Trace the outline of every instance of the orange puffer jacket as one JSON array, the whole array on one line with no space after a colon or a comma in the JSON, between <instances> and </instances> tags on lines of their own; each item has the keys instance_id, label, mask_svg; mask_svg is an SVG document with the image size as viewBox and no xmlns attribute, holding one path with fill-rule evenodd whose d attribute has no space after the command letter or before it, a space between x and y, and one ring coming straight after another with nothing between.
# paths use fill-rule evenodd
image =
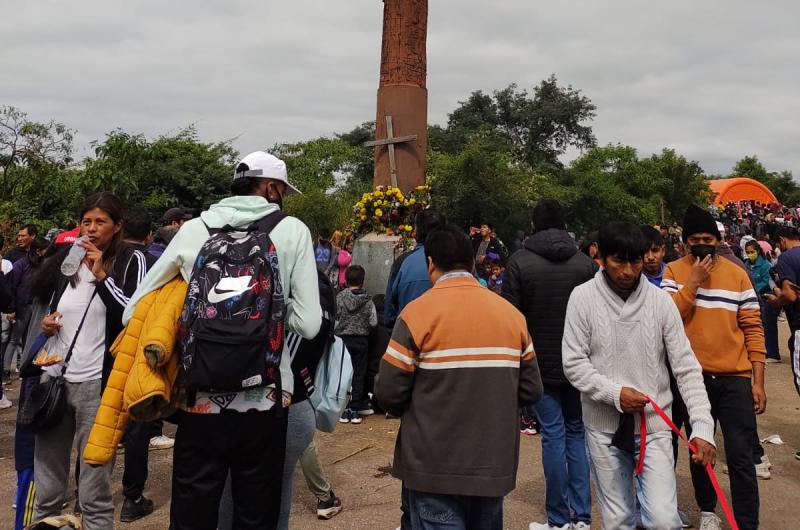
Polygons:
<instances>
[{"instance_id":1,"label":"orange puffer jacket","mask_svg":"<svg viewBox=\"0 0 800 530\"><path fill-rule=\"evenodd\" d=\"M173 394L173 387L178 371L178 356L175 351L177 324L186 297L187 285L179 276L159 289L150 293L140 300L128 325L112 345L111 352L115 357L115 362L102 398L83 456L86 464L103 465L111 461L122 438L129 418L139 421L149 421L165 417L175 411L176 398Z\"/></svg>"}]
</instances>

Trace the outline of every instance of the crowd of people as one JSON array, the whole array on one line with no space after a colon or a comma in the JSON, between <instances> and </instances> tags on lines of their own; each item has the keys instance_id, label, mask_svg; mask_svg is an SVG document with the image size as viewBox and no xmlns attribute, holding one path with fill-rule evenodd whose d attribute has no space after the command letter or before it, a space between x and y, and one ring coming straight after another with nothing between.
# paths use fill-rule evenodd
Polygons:
<instances>
[{"instance_id":1,"label":"crowd of people","mask_svg":"<svg viewBox=\"0 0 800 530\"><path fill-rule=\"evenodd\" d=\"M547 520L530 524L530 530L682 528L692 523L677 501L675 468L680 440L663 418L684 429L692 445L690 470L701 530L720 529L717 493L707 473L717 462L715 427L721 426L735 522L741 530L759 528L759 478L768 478L771 465L759 442L756 417L766 410L765 362L779 362L778 320L784 312L792 334L789 346L798 393L800 376L796 334L800 329L800 242L796 211L776 205L731 204L723 208L690 206L681 224L652 227L614 221L579 240L568 231L563 207L555 200L541 200L531 212L533 234L517 233L510 252L488 223L465 230L447 222L446 213L428 207L414 219L415 248L395 258L384 294L365 292L366 269L353 262L353 235L323 228L315 239L301 220L282 213L283 198L294 192L283 161L260 150L243 158L234 168L230 195L195 217L179 207L166 211L154 235L151 218L105 191L86 198L72 226L40 236L36 224L20 227L15 247L4 254L0 279L3 364L0 409L15 406L2 392L20 374L14 465L18 473L15 529L55 516L62 525L73 524L72 515L62 515L72 475L77 486L75 513L86 530L114 528L111 473L119 444L124 447L123 501L119 520L129 523L152 514L155 504L145 496L150 448L173 449L170 527L176 529L287 529L290 522L294 470L300 464L322 520L332 518L344 508L324 474L313 442L321 411L315 408L319 369L339 338L352 365L351 395L336 414L339 423L358 425L377 412L401 419L391 472L402 481L400 529L502 529L504 497L515 488L521 433L540 434ZM178 424L174 440L163 435L164 421ZM592 485L601 520L592 522Z\"/></svg>"}]
</instances>

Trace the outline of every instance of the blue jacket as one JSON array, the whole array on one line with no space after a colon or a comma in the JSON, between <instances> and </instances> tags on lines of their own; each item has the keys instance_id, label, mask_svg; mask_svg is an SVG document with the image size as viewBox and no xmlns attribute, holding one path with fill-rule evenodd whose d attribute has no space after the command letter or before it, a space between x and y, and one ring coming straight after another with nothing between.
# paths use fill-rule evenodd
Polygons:
<instances>
[{"instance_id":1,"label":"blue jacket","mask_svg":"<svg viewBox=\"0 0 800 530\"><path fill-rule=\"evenodd\" d=\"M386 327L391 329L400 313L407 305L430 289L432 285L428 276L428 269L423 246L419 244L403 262L397 274L387 287L384 318Z\"/></svg>"},{"instance_id":2,"label":"blue jacket","mask_svg":"<svg viewBox=\"0 0 800 530\"><path fill-rule=\"evenodd\" d=\"M759 294L771 291L770 286L770 274L771 266L769 262L759 255L756 262L752 263L748 260L746 261L747 265L750 270L756 289Z\"/></svg>"}]
</instances>

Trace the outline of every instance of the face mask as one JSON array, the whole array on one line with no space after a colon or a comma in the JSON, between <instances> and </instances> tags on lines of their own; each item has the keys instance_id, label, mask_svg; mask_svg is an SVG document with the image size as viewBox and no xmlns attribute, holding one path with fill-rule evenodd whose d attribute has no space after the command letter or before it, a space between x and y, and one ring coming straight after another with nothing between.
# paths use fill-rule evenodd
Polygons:
<instances>
[{"instance_id":1,"label":"face mask","mask_svg":"<svg viewBox=\"0 0 800 530\"><path fill-rule=\"evenodd\" d=\"M747 256L749 260L751 263L755 263L757 261L758 255L757 253L747 253Z\"/></svg>"},{"instance_id":2,"label":"face mask","mask_svg":"<svg viewBox=\"0 0 800 530\"><path fill-rule=\"evenodd\" d=\"M691 253L694 257L698 258L702 261L706 256L714 256L716 252L716 245L711 245L700 244L691 246Z\"/></svg>"}]
</instances>

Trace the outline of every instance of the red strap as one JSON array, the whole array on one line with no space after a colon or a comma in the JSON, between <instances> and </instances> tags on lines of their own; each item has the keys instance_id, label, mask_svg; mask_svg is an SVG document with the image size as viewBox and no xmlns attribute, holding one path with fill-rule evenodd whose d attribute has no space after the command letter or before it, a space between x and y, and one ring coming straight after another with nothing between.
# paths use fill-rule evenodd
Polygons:
<instances>
[{"instance_id":1,"label":"red strap","mask_svg":"<svg viewBox=\"0 0 800 530\"><path fill-rule=\"evenodd\" d=\"M735 520L733 512L710 464L706 464L705 469L707 473L718 498L725 516L732 530L739 530L738 526ZM674 432L684 441L692 454L697 454L697 449L677 427L671 419L652 399L648 397L649 402L660 417L670 428ZM643 465L644 450L646 437L646 430L645 413L643 409L641 412L641 429L640 456L639 463L636 470L637 474L641 473Z\"/></svg>"},{"instance_id":2,"label":"red strap","mask_svg":"<svg viewBox=\"0 0 800 530\"><path fill-rule=\"evenodd\" d=\"M638 462L634 472L638 475L641 475L644 469L644 464L646 444L647 433L646 418L645 414L644 409L640 412L640 453Z\"/></svg>"}]
</instances>

